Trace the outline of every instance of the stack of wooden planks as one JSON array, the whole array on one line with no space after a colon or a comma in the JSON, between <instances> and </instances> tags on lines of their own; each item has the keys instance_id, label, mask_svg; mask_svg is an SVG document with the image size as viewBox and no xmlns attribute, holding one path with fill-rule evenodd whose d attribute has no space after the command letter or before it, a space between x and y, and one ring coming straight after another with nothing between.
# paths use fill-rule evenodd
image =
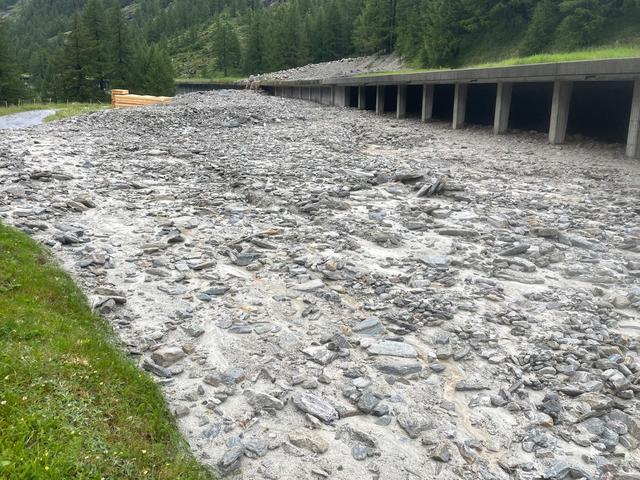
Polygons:
<instances>
[{"instance_id":1,"label":"stack of wooden planks","mask_svg":"<svg viewBox=\"0 0 640 480\"><path fill-rule=\"evenodd\" d=\"M123 108L140 106L158 104L164 104L168 103L173 99L171 97L140 95L130 94L128 90L114 89L111 91L112 103L112 108Z\"/></svg>"}]
</instances>

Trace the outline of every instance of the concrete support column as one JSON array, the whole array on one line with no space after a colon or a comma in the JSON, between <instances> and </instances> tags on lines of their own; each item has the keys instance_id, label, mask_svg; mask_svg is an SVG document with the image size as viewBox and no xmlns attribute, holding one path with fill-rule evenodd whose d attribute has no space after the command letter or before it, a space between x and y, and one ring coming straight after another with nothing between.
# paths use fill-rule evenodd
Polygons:
<instances>
[{"instance_id":1,"label":"concrete support column","mask_svg":"<svg viewBox=\"0 0 640 480\"><path fill-rule=\"evenodd\" d=\"M496 102L494 120L494 134L504 134L508 129L508 124L509 120L513 86L513 82L500 82L497 86Z\"/></svg>"},{"instance_id":2,"label":"concrete support column","mask_svg":"<svg viewBox=\"0 0 640 480\"><path fill-rule=\"evenodd\" d=\"M396 118L401 119L406 117L407 99L407 85L398 85L397 90L396 114Z\"/></svg>"},{"instance_id":3,"label":"concrete support column","mask_svg":"<svg viewBox=\"0 0 640 480\"><path fill-rule=\"evenodd\" d=\"M632 101L628 135L626 151L626 155L630 157L640 159L640 79L634 81L634 87Z\"/></svg>"},{"instance_id":4,"label":"concrete support column","mask_svg":"<svg viewBox=\"0 0 640 480\"><path fill-rule=\"evenodd\" d=\"M433 116L434 90L434 85L430 84L423 85L422 108L422 121L425 122L432 120Z\"/></svg>"},{"instance_id":5,"label":"concrete support column","mask_svg":"<svg viewBox=\"0 0 640 480\"><path fill-rule=\"evenodd\" d=\"M334 94L334 105L340 107L347 107L348 105L347 87L341 86L337 86L339 87L335 87Z\"/></svg>"},{"instance_id":6,"label":"concrete support column","mask_svg":"<svg viewBox=\"0 0 640 480\"><path fill-rule=\"evenodd\" d=\"M376 88L376 114L379 115L383 115L384 113L385 95L385 89L384 85L378 85Z\"/></svg>"},{"instance_id":7,"label":"concrete support column","mask_svg":"<svg viewBox=\"0 0 640 480\"><path fill-rule=\"evenodd\" d=\"M361 110L365 110L366 108L366 87L364 86L358 86L358 109Z\"/></svg>"},{"instance_id":8,"label":"concrete support column","mask_svg":"<svg viewBox=\"0 0 640 480\"><path fill-rule=\"evenodd\" d=\"M573 82L559 81L555 81L554 86L552 102L549 135L549 142L552 144L561 144L565 141L567 125L568 121L570 104L573 87Z\"/></svg>"},{"instance_id":9,"label":"concrete support column","mask_svg":"<svg viewBox=\"0 0 640 480\"><path fill-rule=\"evenodd\" d=\"M453 112L453 121L452 125L453 129L459 129L464 127L465 121L466 109L467 97L468 85L463 83L459 83L455 85L454 103Z\"/></svg>"}]
</instances>

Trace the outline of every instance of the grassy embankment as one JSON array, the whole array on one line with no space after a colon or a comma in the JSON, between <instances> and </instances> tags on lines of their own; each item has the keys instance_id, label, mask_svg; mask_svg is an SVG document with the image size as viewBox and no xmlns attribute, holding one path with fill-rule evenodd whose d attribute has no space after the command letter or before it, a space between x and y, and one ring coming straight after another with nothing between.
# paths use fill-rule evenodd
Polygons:
<instances>
[{"instance_id":1,"label":"grassy embankment","mask_svg":"<svg viewBox=\"0 0 640 480\"><path fill-rule=\"evenodd\" d=\"M5 107L0 105L0 116L8 115L27 111L40 110L56 110L56 113L45 118L44 122L51 122L99 110L110 108L109 104L69 103L23 103L25 104Z\"/></svg>"},{"instance_id":2,"label":"grassy embankment","mask_svg":"<svg viewBox=\"0 0 640 480\"><path fill-rule=\"evenodd\" d=\"M522 57L514 57L493 62L465 65L458 68L479 68L534 64L577 61L608 59L640 57L640 46L619 46L617 47L604 47L571 52L548 53ZM354 75L354 77L365 77L417 73L423 73L431 71L436 71L442 69L416 69L410 68L408 69L360 74Z\"/></svg>"},{"instance_id":3,"label":"grassy embankment","mask_svg":"<svg viewBox=\"0 0 640 480\"><path fill-rule=\"evenodd\" d=\"M49 254L23 233L0 224L0 479L112 479L213 480L213 474L197 463L183 441L156 385L147 375L136 368L115 345L114 336L106 323L91 312L83 295L68 276L57 266Z\"/></svg>"},{"instance_id":4,"label":"grassy embankment","mask_svg":"<svg viewBox=\"0 0 640 480\"><path fill-rule=\"evenodd\" d=\"M177 84L226 84L233 83L237 81L242 80L247 77L237 76L219 76L221 77L205 78L179 78L175 80Z\"/></svg>"}]
</instances>

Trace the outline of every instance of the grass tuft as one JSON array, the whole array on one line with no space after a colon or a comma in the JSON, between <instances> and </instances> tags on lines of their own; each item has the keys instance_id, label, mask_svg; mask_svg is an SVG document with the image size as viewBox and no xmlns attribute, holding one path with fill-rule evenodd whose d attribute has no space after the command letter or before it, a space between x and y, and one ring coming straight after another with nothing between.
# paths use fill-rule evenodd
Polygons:
<instances>
[{"instance_id":1,"label":"grass tuft","mask_svg":"<svg viewBox=\"0 0 640 480\"><path fill-rule=\"evenodd\" d=\"M106 322L92 313L79 289L40 246L26 235L0 223L0 479L112 479L209 480L214 478L213 473L197 462L191 455L175 424L155 383L124 356L116 346L113 334Z\"/></svg>"}]
</instances>

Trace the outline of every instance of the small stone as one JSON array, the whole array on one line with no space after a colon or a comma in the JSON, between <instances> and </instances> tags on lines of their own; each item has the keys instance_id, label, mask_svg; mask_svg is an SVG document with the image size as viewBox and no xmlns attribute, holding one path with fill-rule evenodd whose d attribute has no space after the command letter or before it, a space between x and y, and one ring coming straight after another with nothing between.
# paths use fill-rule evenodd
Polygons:
<instances>
[{"instance_id":1,"label":"small stone","mask_svg":"<svg viewBox=\"0 0 640 480\"><path fill-rule=\"evenodd\" d=\"M446 268L450 265L451 261L449 256L444 255L426 255L428 256L423 256L419 258L421 262L430 267L439 268Z\"/></svg>"},{"instance_id":2,"label":"small stone","mask_svg":"<svg viewBox=\"0 0 640 480\"><path fill-rule=\"evenodd\" d=\"M328 450L329 446L328 442L319 435L313 432L304 430L296 430L288 433L289 442L293 445L299 448L303 448L312 452L320 454L324 453Z\"/></svg>"},{"instance_id":3,"label":"small stone","mask_svg":"<svg viewBox=\"0 0 640 480\"><path fill-rule=\"evenodd\" d=\"M391 375L404 376L422 372L422 366L417 362L405 362L388 359L383 362L381 361L374 364L374 367L381 372Z\"/></svg>"},{"instance_id":4,"label":"small stone","mask_svg":"<svg viewBox=\"0 0 640 480\"><path fill-rule=\"evenodd\" d=\"M177 407L176 407L174 411L174 416L175 414L176 418L181 418L186 416L189 415L190 411L191 410L187 407L182 405Z\"/></svg>"},{"instance_id":5,"label":"small stone","mask_svg":"<svg viewBox=\"0 0 640 480\"><path fill-rule=\"evenodd\" d=\"M374 336L380 335L384 332L384 328L379 318L375 317L369 317L358 324L352 328L353 333L356 333L361 335Z\"/></svg>"},{"instance_id":6,"label":"small stone","mask_svg":"<svg viewBox=\"0 0 640 480\"><path fill-rule=\"evenodd\" d=\"M240 460L244 452L244 447L241 445L235 445L227 450L220 461L219 464L220 469L224 472L228 472L239 469L240 465Z\"/></svg>"},{"instance_id":7,"label":"small stone","mask_svg":"<svg viewBox=\"0 0 640 480\"><path fill-rule=\"evenodd\" d=\"M373 355L390 356L408 358L413 358L417 357L417 353L414 347L404 342L382 341L369 346L368 352Z\"/></svg>"},{"instance_id":8,"label":"small stone","mask_svg":"<svg viewBox=\"0 0 640 480\"><path fill-rule=\"evenodd\" d=\"M431 454L431 458L441 462L449 462L452 456L452 452L450 446L448 442L440 442Z\"/></svg>"},{"instance_id":9,"label":"small stone","mask_svg":"<svg viewBox=\"0 0 640 480\"><path fill-rule=\"evenodd\" d=\"M397 419L398 423L407 434L411 438L417 438L420 434L420 433L426 429L426 425L421 418L405 413L398 416Z\"/></svg>"},{"instance_id":10,"label":"small stone","mask_svg":"<svg viewBox=\"0 0 640 480\"><path fill-rule=\"evenodd\" d=\"M294 286L295 289L304 292L316 290L321 288L324 287L324 282L320 279L314 279L307 282Z\"/></svg>"},{"instance_id":11,"label":"small stone","mask_svg":"<svg viewBox=\"0 0 640 480\"><path fill-rule=\"evenodd\" d=\"M282 410L284 407L284 403L277 398L269 394L249 389L245 389L243 392L248 404L257 409L269 409Z\"/></svg>"},{"instance_id":12,"label":"small stone","mask_svg":"<svg viewBox=\"0 0 640 480\"><path fill-rule=\"evenodd\" d=\"M337 411L328 401L321 397L307 392L298 392L291 397L294 404L298 409L317 418L326 423L330 423L338 419L339 415Z\"/></svg>"}]
</instances>

